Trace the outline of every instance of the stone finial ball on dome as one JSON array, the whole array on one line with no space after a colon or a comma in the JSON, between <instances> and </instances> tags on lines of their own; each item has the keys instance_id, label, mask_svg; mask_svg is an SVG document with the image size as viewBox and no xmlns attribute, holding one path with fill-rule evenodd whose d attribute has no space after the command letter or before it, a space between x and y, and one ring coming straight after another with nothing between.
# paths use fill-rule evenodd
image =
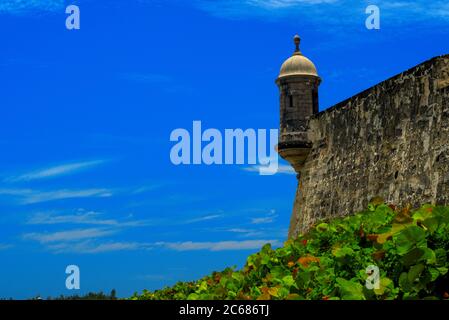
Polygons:
<instances>
[{"instance_id":1,"label":"stone finial ball on dome","mask_svg":"<svg viewBox=\"0 0 449 320\"><path fill-rule=\"evenodd\" d=\"M295 52L296 53L300 53L300 43L301 39L299 35L297 33L294 37L294 42L296 47Z\"/></svg>"}]
</instances>

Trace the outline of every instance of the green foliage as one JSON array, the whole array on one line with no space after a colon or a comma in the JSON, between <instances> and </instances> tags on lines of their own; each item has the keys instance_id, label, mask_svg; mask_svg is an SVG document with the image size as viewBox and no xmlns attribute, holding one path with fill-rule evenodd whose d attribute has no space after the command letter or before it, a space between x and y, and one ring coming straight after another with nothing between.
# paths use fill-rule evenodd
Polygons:
<instances>
[{"instance_id":1,"label":"green foliage","mask_svg":"<svg viewBox=\"0 0 449 320\"><path fill-rule=\"evenodd\" d=\"M48 296L47 300L117 300L116 291L115 289L112 289L110 294L105 293L101 292L90 292L86 294L81 296L77 295L67 296L61 295L58 297L53 298ZM41 300L40 296L32 299L33 300Z\"/></svg>"},{"instance_id":2,"label":"green foliage","mask_svg":"<svg viewBox=\"0 0 449 320\"><path fill-rule=\"evenodd\" d=\"M221 272L216 272L196 282L179 283L172 287L153 292L145 291L140 295L136 294L130 299L136 300L155 299L159 300L174 299L210 300L219 299L257 299L261 300L280 299L296 300L309 299L339 300L432 299L447 299L449 295L448 259L449 239L449 207L426 205L412 213L408 208L399 211L393 206L388 206L377 199L371 202L367 210L352 216L319 223L307 234L286 242L284 247L274 250L267 244L257 253L250 256L242 270L227 269ZM367 267L372 265L379 267L380 277L379 286L369 289L365 284L368 277Z\"/></svg>"}]
</instances>

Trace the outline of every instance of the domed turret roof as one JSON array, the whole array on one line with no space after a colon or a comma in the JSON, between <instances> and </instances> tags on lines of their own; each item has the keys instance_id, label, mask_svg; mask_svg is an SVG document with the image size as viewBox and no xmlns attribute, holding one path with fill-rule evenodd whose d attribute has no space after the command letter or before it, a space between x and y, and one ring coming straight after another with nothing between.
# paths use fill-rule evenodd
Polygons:
<instances>
[{"instance_id":1,"label":"domed turret roof","mask_svg":"<svg viewBox=\"0 0 449 320\"><path fill-rule=\"evenodd\" d=\"M297 34L294 38L295 46L296 44L296 49L293 55L284 62L282 66L279 74L278 79L290 76L312 76L319 77L315 66L311 60L310 60L302 54L299 48L300 38Z\"/></svg>"}]
</instances>

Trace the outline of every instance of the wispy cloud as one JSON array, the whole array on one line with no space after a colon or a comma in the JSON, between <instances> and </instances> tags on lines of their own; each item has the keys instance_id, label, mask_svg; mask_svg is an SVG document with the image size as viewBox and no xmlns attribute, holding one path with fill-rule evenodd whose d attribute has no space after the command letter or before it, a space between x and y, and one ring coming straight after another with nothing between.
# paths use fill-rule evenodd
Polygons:
<instances>
[{"instance_id":1,"label":"wispy cloud","mask_svg":"<svg viewBox=\"0 0 449 320\"><path fill-rule=\"evenodd\" d=\"M22 239L37 242L52 253L69 253L90 254L120 251L163 249L182 251L196 251L200 250L215 251L247 250L258 249L266 243L270 243L277 247L281 241L260 239L263 234L253 229L236 227L222 230L247 237L251 236L256 237L249 240L236 241L234 240L202 242L189 241L177 242L146 242L103 240L121 232L125 227L137 227L150 225L149 221L130 220L131 215L122 220L110 219L105 219L101 213L81 209L78 213L66 215L59 215L52 213L37 213L28 220L27 225L58 225L62 224L91 225L96 227L47 232L31 232L22 235ZM189 221L208 221L221 217L221 215L208 215ZM254 220L253 223L267 223L268 218L273 220L275 212L271 211L270 215L262 217L260 221Z\"/></svg>"},{"instance_id":2,"label":"wispy cloud","mask_svg":"<svg viewBox=\"0 0 449 320\"><path fill-rule=\"evenodd\" d=\"M91 240L87 240L76 243L68 243L66 242L48 245L47 249L57 254L60 253L94 254L105 253L111 252L126 251L145 250L152 249L152 245L143 243L133 242L113 242L97 243Z\"/></svg>"},{"instance_id":3,"label":"wispy cloud","mask_svg":"<svg viewBox=\"0 0 449 320\"><path fill-rule=\"evenodd\" d=\"M264 216L260 217L252 218L251 221L252 224L267 224L275 222L275 221L278 216L273 209L270 213Z\"/></svg>"},{"instance_id":4,"label":"wispy cloud","mask_svg":"<svg viewBox=\"0 0 449 320\"><path fill-rule=\"evenodd\" d=\"M273 223L275 221L276 217L277 216L266 216L268 217L257 218L253 218L251 221L252 224L264 224Z\"/></svg>"},{"instance_id":5,"label":"wispy cloud","mask_svg":"<svg viewBox=\"0 0 449 320\"><path fill-rule=\"evenodd\" d=\"M296 173L293 168L289 165L278 165L278 168L271 169L270 167L261 165L253 165L255 166L245 167L241 168L245 171L252 172L260 174L260 172L264 171L266 173L278 174L282 174L295 175Z\"/></svg>"},{"instance_id":6,"label":"wispy cloud","mask_svg":"<svg viewBox=\"0 0 449 320\"><path fill-rule=\"evenodd\" d=\"M155 244L161 247L178 251L196 251L200 250L215 251L223 251L244 250L248 250L259 249L267 243L271 243L274 246L278 246L282 243L278 240L245 240L243 241L230 241L208 242L194 242L190 241L184 242L159 242Z\"/></svg>"},{"instance_id":7,"label":"wispy cloud","mask_svg":"<svg viewBox=\"0 0 449 320\"><path fill-rule=\"evenodd\" d=\"M226 251L256 250L269 243L276 247L282 245L281 240L255 240L233 241L203 242L195 242L191 241L181 242L158 242L154 243L134 242L118 242L114 241L102 242L98 242L91 239L103 237L110 235L109 230L91 229L77 230L47 234L43 233L30 233L23 236L24 240L32 240L37 241L44 245L46 249L56 254L65 253L92 254L120 251L150 250L159 249L165 249L179 251L213 251L211 252Z\"/></svg>"},{"instance_id":8,"label":"wispy cloud","mask_svg":"<svg viewBox=\"0 0 449 320\"><path fill-rule=\"evenodd\" d=\"M334 3L339 0L242 0L240 1L236 1L242 3L240 4L245 4L249 6L265 8L270 9L276 9L296 7L296 6L313 4Z\"/></svg>"},{"instance_id":9,"label":"wispy cloud","mask_svg":"<svg viewBox=\"0 0 449 320\"><path fill-rule=\"evenodd\" d=\"M436 8L435 9L435 14L442 17L449 18L449 3L445 3L445 4Z\"/></svg>"},{"instance_id":10,"label":"wispy cloud","mask_svg":"<svg viewBox=\"0 0 449 320\"><path fill-rule=\"evenodd\" d=\"M64 0L0 0L0 14L8 13L9 14L22 14L30 12L53 12L64 9Z\"/></svg>"},{"instance_id":11,"label":"wispy cloud","mask_svg":"<svg viewBox=\"0 0 449 320\"><path fill-rule=\"evenodd\" d=\"M233 19L253 17L268 17L272 18L276 17L295 16L307 17L318 10L325 11L335 7L343 1L335 0L197 0L193 4L198 8L213 15ZM302 9L308 9L306 11Z\"/></svg>"},{"instance_id":12,"label":"wispy cloud","mask_svg":"<svg viewBox=\"0 0 449 320\"><path fill-rule=\"evenodd\" d=\"M80 229L65 231L61 231L50 233L28 233L23 235L23 239L28 240L32 240L37 241L43 244L49 243L60 242L67 242L104 237L114 234L117 230L108 229L90 228L88 229Z\"/></svg>"},{"instance_id":13,"label":"wispy cloud","mask_svg":"<svg viewBox=\"0 0 449 320\"><path fill-rule=\"evenodd\" d=\"M66 189L53 191L41 191L30 189L0 189L0 195L11 196L15 198L21 204L32 204L65 199L85 198L89 198L96 197L94 198L110 197L113 195L112 191L108 189L94 189L74 190L70 190Z\"/></svg>"},{"instance_id":14,"label":"wispy cloud","mask_svg":"<svg viewBox=\"0 0 449 320\"><path fill-rule=\"evenodd\" d=\"M0 251L9 249L13 247L13 246L12 244L8 244L0 243Z\"/></svg>"},{"instance_id":15,"label":"wispy cloud","mask_svg":"<svg viewBox=\"0 0 449 320\"><path fill-rule=\"evenodd\" d=\"M136 195L146 193L152 191L153 191L158 188L162 186L162 184L157 184L159 185L144 186L135 188L134 190L131 190L130 194Z\"/></svg>"},{"instance_id":16,"label":"wispy cloud","mask_svg":"<svg viewBox=\"0 0 449 320\"><path fill-rule=\"evenodd\" d=\"M378 0L374 3L371 1L349 0L198 0L193 2L196 7L215 16L234 19L257 17L270 18L280 18L293 17L309 24L311 23L320 24L322 28L332 25L343 25L353 24L357 21L362 21L359 25L363 26L364 20L365 10L368 5L374 4L380 7L382 15L392 21L399 23L413 23L430 17L441 18L447 18L449 15L448 5L446 0L437 0L430 2L426 0L411 1L396 1Z\"/></svg>"},{"instance_id":17,"label":"wispy cloud","mask_svg":"<svg viewBox=\"0 0 449 320\"><path fill-rule=\"evenodd\" d=\"M27 222L27 224L34 225L45 225L68 224L93 225L101 226L120 227L139 227L148 226L154 224L150 221L144 220L132 220L126 219L122 220L110 219L103 219L104 214L99 212L91 211L87 211L80 209L77 213L73 214L68 214L64 215L51 213L38 213L32 216Z\"/></svg>"},{"instance_id":18,"label":"wispy cloud","mask_svg":"<svg viewBox=\"0 0 449 320\"><path fill-rule=\"evenodd\" d=\"M67 253L69 252L83 254L90 254L119 251L165 249L179 251L231 251L260 249L265 243L270 243L274 246L281 246L281 240L265 240L261 239L254 240L232 241L202 242L187 241L183 242L155 242L151 243L139 242L125 242L115 241L99 242L95 239L107 237L116 233L117 230L109 229L90 228L88 229L81 229L48 233L28 233L21 236L25 240L29 240L36 241L45 246L45 248L54 253Z\"/></svg>"},{"instance_id":19,"label":"wispy cloud","mask_svg":"<svg viewBox=\"0 0 449 320\"><path fill-rule=\"evenodd\" d=\"M188 220L183 223L188 224L194 223L206 221L218 219L224 216L220 214L216 214L214 215L209 215L192 219Z\"/></svg>"},{"instance_id":20,"label":"wispy cloud","mask_svg":"<svg viewBox=\"0 0 449 320\"><path fill-rule=\"evenodd\" d=\"M227 232L234 233L244 237L254 237L263 235L265 233L261 230L258 230L242 228L232 228L224 230Z\"/></svg>"},{"instance_id":21,"label":"wispy cloud","mask_svg":"<svg viewBox=\"0 0 449 320\"><path fill-rule=\"evenodd\" d=\"M226 231L235 233L245 238L251 237L254 238L264 238L271 237L284 239L287 235L288 234L288 230L284 228L280 228L275 225L272 226L274 227L268 228L260 228L256 229L242 228L233 228L226 230Z\"/></svg>"},{"instance_id":22,"label":"wispy cloud","mask_svg":"<svg viewBox=\"0 0 449 320\"><path fill-rule=\"evenodd\" d=\"M82 228L51 232L36 232L23 234L22 239L31 241L35 241L41 244L48 250L54 253L68 253L91 254L118 251L125 251L143 249L151 249L154 245L145 243L121 241L105 240L100 241L99 239L107 238L111 236L115 236L126 227L140 227L149 225L149 221L142 221L103 219L98 218L103 214L95 212L83 212L66 216L43 213L33 216L28 222L29 225L50 225L65 224L96 225L101 227L86 228Z\"/></svg>"},{"instance_id":23,"label":"wispy cloud","mask_svg":"<svg viewBox=\"0 0 449 320\"><path fill-rule=\"evenodd\" d=\"M46 168L11 177L5 179L5 182L16 182L29 181L41 179L51 178L71 174L94 167L102 164L106 162L105 160L96 160L92 161L89 161L70 163Z\"/></svg>"}]
</instances>

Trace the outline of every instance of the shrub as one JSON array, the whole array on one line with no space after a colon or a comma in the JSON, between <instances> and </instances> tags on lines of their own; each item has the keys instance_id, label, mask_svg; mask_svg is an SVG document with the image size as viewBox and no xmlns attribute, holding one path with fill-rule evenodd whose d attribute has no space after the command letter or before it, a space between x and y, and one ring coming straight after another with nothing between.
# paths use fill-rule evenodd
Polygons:
<instances>
[{"instance_id":1,"label":"shrub","mask_svg":"<svg viewBox=\"0 0 449 320\"><path fill-rule=\"evenodd\" d=\"M141 295L136 294L130 299L154 299L158 300L175 299L205 299L209 300L222 299L257 299L261 300L280 299L298 300L309 299L339 300L344 299L356 300L415 299L447 299L449 288L447 252L449 248L449 207L425 205L413 212L408 208L400 210L382 203L372 202L365 211L352 216L319 223L308 233L293 240L287 241L283 247L273 250L269 244L265 245L260 252L250 255L242 271L229 268L221 272L215 272L196 282L181 282L172 287L153 292L145 291ZM366 269L375 265L379 271L379 286L366 286L368 275Z\"/></svg>"}]
</instances>

